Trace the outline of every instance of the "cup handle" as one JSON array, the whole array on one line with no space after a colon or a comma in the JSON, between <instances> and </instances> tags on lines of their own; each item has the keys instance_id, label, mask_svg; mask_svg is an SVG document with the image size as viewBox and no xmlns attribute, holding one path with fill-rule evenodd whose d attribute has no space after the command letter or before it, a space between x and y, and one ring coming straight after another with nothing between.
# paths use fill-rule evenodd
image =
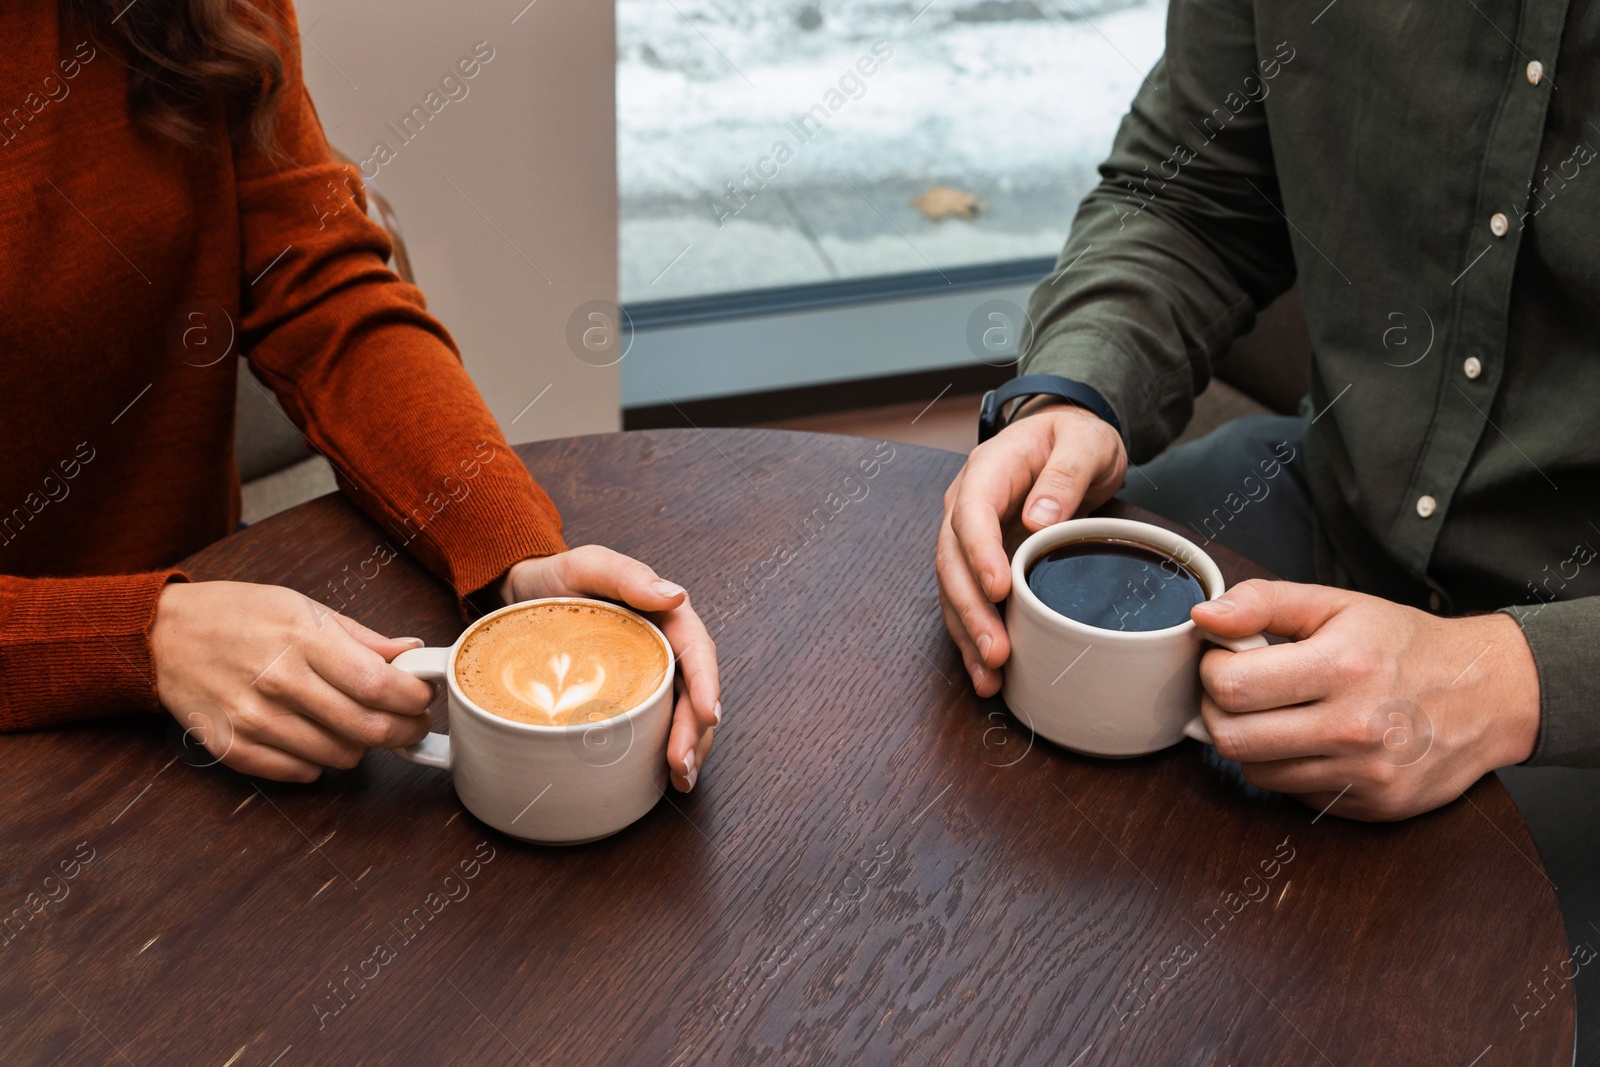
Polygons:
<instances>
[{"instance_id":1,"label":"cup handle","mask_svg":"<svg viewBox=\"0 0 1600 1067\"><path fill-rule=\"evenodd\" d=\"M393 666L423 680L442 681L447 677L451 650L447 648L417 648L402 653L391 662ZM450 770L452 753L448 735L432 732L414 745L389 750L412 763L446 770Z\"/></svg>"},{"instance_id":2,"label":"cup handle","mask_svg":"<svg viewBox=\"0 0 1600 1067\"><path fill-rule=\"evenodd\" d=\"M1241 638L1228 638L1201 631L1202 637L1230 651L1240 652L1256 648L1266 647L1269 643L1263 633L1258 633ZM1207 745L1214 744L1200 715L1196 714L1183 728L1183 735Z\"/></svg>"}]
</instances>

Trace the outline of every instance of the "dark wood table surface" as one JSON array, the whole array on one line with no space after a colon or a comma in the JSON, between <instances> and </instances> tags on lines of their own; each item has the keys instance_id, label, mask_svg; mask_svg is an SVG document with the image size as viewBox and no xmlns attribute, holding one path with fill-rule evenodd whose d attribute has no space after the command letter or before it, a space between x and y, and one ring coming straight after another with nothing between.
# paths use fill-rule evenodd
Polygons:
<instances>
[{"instance_id":1,"label":"dark wood table surface","mask_svg":"<svg viewBox=\"0 0 1600 1067\"><path fill-rule=\"evenodd\" d=\"M606 841L562 850L521 844L485 828L460 808L447 775L379 753L310 787L261 782L178 758L179 740L152 717L0 737L6 853L0 1056L5 1063L274 1065L329 1064L1221 1064L1570 1064L1574 1003L1557 975L1570 955L1552 887L1505 788L1491 775L1447 808L1399 825L1359 825L1282 800L1252 799L1203 763L1192 743L1129 762L1083 758L1030 739L997 701L975 698L939 617L931 557L942 492L962 458L912 446L770 431L686 430L570 438L517 449L564 512L570 543L600 542L639 556L690 588L720 644L726 720L695 793L670 795L635 826ZM193 577L283 583L337 607L328 586L360 571L387 536L336 495L261 522L192 558ZM450 593L402 555L345 596L345 612L380 630L448 644L462 628ZM1219 560L1232 581L1262 572L1224 551Z\"/></svg>"}]
</instances>

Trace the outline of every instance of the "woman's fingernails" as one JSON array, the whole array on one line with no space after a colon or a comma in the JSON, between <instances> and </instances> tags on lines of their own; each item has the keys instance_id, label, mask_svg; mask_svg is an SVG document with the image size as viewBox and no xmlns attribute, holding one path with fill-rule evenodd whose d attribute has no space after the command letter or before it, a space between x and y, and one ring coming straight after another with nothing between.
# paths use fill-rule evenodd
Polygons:
<instances>
[{"instance_id":1,"label":"woman's fingernails","mask_svg":"<svg viewBox=\"0 0 1600 1067\"><path fill-rule=\"evenodd\" d=\"M992 644L992 637L987 634L981 634L976 640L976 645L985 664Z\"/></svg>"},{"instance_id":2,"label":"woman's fingernails","mask_svg":"<svg viewBox=\"0 0 1600 1067\"><path fill-rule=\"evenodd\" d=\"M1060 505L1051 498L1041 498L1034 503L1029 512L1029 520L1042 527L1057 522L1062 511Z\"/></svg>"},{"instance_id":3,"label":"woman's fingernails","mask_svg":"<svg viewBox=\"0 0 1600 1067\"><path fill-rule=\"evenodd\" d=\"M402 637L393 639L403 643L412 643L417 647L421 647L425 646L425 641L418 637Z\"/></svg>"},{"instance_id":4,"label":"woman's fingernails","mask_svg":"<svg viewBox=\"0 0 1600 1067\"><path fill-rule=\"evenodd\" d=\"M697 771L695 751L692 748L685 756L685 769L684 776L687 783L687 789L692 791L697 779Z\"/></svg>"},{"instance_id":5,"label":"woman's fingernails","mask_svg":"<svg viewBox=\"0 0 1600 1067\"><path fill-rule=\"evenodd\" d=\"M664 580L657 580L651 584L651 590L658 595L667 598L675 597L686 592L680 585Z\"/></svg>"},{"instance_id":6,"label":"woman's fingernails","mask_svg":"<svg viewBox=\"0 0 1600 1067\"><path fill-rule=\"evenodd\" d=\"M987 598L994 601L994 589L995 577L990 573L986 572L981 575L981 584Z\"/></svg>"},{"instance_id":7,"label":"woman's fingernails","mask_svg":"<svg viewBox=\"0 0 1600 1067\"><path fill-rule=\"evenodd\" d=\"M1204 602L1206 607L1216 613L1221 614L1232 612L1237 606L1233 601L1224 596L1208 601Z\"/></svg>"},{"instance_id":8,"label":"woman's fingernails","mask_svg":"<svg viewBox=\"0 0 1600 1067\"><path fill-rule=\"evenodd\" d=\"M720 724L722 720L722 704L719 699L714 706L712 714L715 723Z\"/></svg>"}]
</instances>

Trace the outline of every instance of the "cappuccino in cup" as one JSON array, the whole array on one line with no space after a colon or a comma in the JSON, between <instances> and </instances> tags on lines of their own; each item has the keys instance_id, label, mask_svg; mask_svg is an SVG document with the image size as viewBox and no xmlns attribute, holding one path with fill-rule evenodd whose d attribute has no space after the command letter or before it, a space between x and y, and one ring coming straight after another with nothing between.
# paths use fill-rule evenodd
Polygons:
<instances>
[{"instance_id":1,"label":"cappuccino in cup","mask_svg":"<svg viewBox=\"0 0 1600 1067\"><path fill-rule=\"evenodd\" d=\"M546 844L576 844L612 835L648 813L668 787L666 746L673 708L674 665L671 647L656 626L625 608L599 600L571 597L530 601L502 608L471 625L450 648L415 648L396 657L393 665L418 677L445 683L450 734L432 733L415 745L393 751L411 762L451 771L461 803L483 822L516 838Z\"/></svg>"},{"instance_id":2,"label":"cappuccino in cup","mask_svg":"<svg viewBox=\"0 0 1600 1067\"><path fill-rule=\"evenodd\" d=\"M669 661L652 627L637 616L607 606L565 601L535 604L488 619L468 633L455 660L455 676L463 694L487 712L513 721L549 727L597 722L626 712L644 701L660 684Z\"/></svg>"}]
</instances>

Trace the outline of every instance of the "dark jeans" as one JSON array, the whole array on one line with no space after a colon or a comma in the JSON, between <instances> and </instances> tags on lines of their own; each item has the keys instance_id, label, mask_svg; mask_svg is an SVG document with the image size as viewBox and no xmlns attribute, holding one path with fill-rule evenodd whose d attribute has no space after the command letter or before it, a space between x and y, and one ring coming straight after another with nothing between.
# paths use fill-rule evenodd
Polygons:
<instances>
[{"instance_id":1,"label":"dark jeans","mask_svg":"<svg viewBox=\"0 0 1600 1067\"><path fill-rule=\"evenodd\" d=\"M1119 497L1186 526L1188 536L1203 548L1214 539L1289 580L1316 583L1311 502L1303 478L1301 418L1250 415L1229 423L1199 440L1177 447L1129 473ZM1517 766L1498 771L1522 813L1554 883L1572 947L1586 943L1600 952L1600 866L1593 858L1593 827L1600 824L1600 775L1588 770ZM1577 1064L1600 1064L1600 982L1600 967L1580 969L1573 985L1578 1007ZM1523 862L1508 847L1507 863Z\"/></svg>"},{"instance_id":2,"label":"dark jeans","mask_svg":"<svg viewBox=\"0 0 1600 1067\"><path fill-rule=\"evenodd\" d=\"M1129 471L1119 497L1186 526L1186 534L1202 548L1216 540L1288 580L1315 583L1312 511L1301 460L1302 419L1282 416L1246 416L1227 423L1204 438L1172 449L1149 463Z\"/></svg>"}]
</instances>

